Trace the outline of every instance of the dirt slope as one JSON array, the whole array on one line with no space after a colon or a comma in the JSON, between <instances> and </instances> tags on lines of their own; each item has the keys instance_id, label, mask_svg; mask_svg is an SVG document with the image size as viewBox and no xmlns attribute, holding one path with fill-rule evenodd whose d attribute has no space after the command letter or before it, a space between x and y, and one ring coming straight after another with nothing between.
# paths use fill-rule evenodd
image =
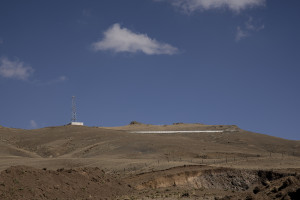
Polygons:
<instances>
[{"instance_id":1,"label":"dirt slope","mask_svg":"<svg viewBox=\"0 0 300 200\"><path fill-rule=\"evenodd\" d=\"M190 166L178 167L165 170L139 174L130 175L122 173L106 173L103 169L95 168L59 169L55 171L44 169L38 169L22 166L8 168L0 173L0 198L3 199L72 199L207 199L275 199L279 198L284 199L297 199L299 196L300 176L296 174L275 172L271 171L243 170L239 170L224 168L216 168L204 166Z\"/></svg>"},{"instance_id":2,"label":"dirt slope","mask_svg":"<svg viewBox=\"0 0 300 200\"><path fill-rule=\"evenodd\" d=\"M55 171L43 169L36 169L24 166L18 166L9 168L1 172L0 183L0 199L44 199L100 199L113 198L130 193L131 188L127 186L123 186L125 183L118 179L114 175L108 174L98 168L88 168L64 170L65 169L59 169Z\"/></svg>"}]
</instances>

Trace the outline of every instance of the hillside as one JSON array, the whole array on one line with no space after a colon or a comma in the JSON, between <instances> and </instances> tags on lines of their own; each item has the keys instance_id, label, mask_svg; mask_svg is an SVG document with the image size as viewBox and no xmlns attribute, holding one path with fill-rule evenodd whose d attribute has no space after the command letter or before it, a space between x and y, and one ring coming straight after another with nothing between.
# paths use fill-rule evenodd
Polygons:
<instances>
[{"instance_id":1,"label":"hillside","mask_svg":"<svg viewBox=\"0 0 300 200\"><path fill-rule=\"evenodd\" d=\"M105 158L109 157L111 162L117 162L123 159L130 159L137 163L161 160L161 163L168 162L186 162L190 163L198 162L217 163L223 161L227 158L227 161L232 159L237 160L232 165L240 166L237 161L243 159L261 159L265 158L272 159L284 159L291 156L298 158L300 155L300 142L288 140L242 130L235 126L221 125L186 124L164 125L155 125L131 124L131 125L120 127L92 127L70 126L50 127L32 130L15 129L0 127L0 142L1 156L7 158L13 157L17 159L26 158L42 159L45 163L48 158L61 160L66 159L66 160L75 158L88 160ZM166 130L224 130L224 132L218 133L189 133L163 134L147 134L129 133L133 130L157 130L161 131ZM7 168L2 164L1 169Z\"/></svg>"},{"instance_id":2,"label":"hillside","mask_svg":"<svg viewBox=\"0 0 300 200\"><path fill-rule=\"evenodd\" d=\"M118 173L133 175L153 172L163 170L168 174L168 169L185 166L208 166L215 169L224 167L237 170L266 170L297 171L300 167L300 142L270 136L246 131L232 125L219 125L185 124L178 123L171 125L147 125L139 123L133 123L127 126L117 127L103 127L67 126L50 127L32 130L25 130L0 127L0 170L4 170L12 166L23 165L41 169L45 168L55 170L62 168L68 169L72 168L95 167L101 168L109 174ZM222 130L222 132L178 133L156 133L148 134L132 133L132 131L195 131L205 131ZM139 181L149 181L146 175Z\"/></svg>"}]
</instances>

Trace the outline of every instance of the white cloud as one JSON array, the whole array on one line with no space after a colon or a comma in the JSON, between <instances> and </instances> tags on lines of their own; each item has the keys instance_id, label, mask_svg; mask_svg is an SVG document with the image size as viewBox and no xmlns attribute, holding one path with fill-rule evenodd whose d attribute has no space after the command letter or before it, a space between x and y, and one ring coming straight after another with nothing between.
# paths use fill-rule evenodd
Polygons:
<instances>
[{"instance_id":1,"label":"white cloud","mask_svg":"<svg viewBox=\"0 0 300 200\"><path fill-rule=\"evenodd\" d=\"M67 77L65 76L60 76L58 79L59 82L66 81L67 79Z\"/></svg>"},{"instance_id":2,"label":"white cloud","mask_svg":"<svg viewBox=\"0 0 300 200\"><path fill-rule=\"evenodd\" d=\"M32 75L34 71L32 67L31 66L27 66L22 62L18 60L12 61L5 57L1 57L0 60L0 76L7 78L12 78L22 80L26 80Z\"/></svg>"},{"instance_id":3,"label":"white cloud","mask_svg":"<svg viewBox=\"0 0 300 200\"><path fill-rule=\"evenodd\" d=\"M252 17L248 17L250 18L245 22L244 27L245 28L241 28L240 26L237 27L236 36L235 40L238 41L247 37L251 36L253 33L258 32L264 29L265 26L263 25L259 25L255 24L253 19Z\"/></svg>"},{"instance_id":4,"label":"white cloud","mask_svg":"<svg viewBox=\"0 0 300 200\"><path fill-rule=\"evenodd\" d=\"M117 22L116 24L112 25L109 29L104 32L104 38L100 41L96 42L92 44L93 48L97 51L101 51L110 50L114 52L129 52L131 53L142 52L148 55L154 55L163 54L172 55L178 52L177 48L165 43L161 43L155 40L150 38L145 34L135 33L130 30L126 28L122 28Z\"/></svg>"},{"instance_id":5,"label":"white cloud","mask_svg":"<svg viewBox=\"0 0 300 200\"><path fill-rule=\"evenodd\" d=\"M238 41L239 41L244 38L248 37L249 35L247 31L243 30L238 26L237 29L236 36L235 40Z\"/></svg>"},{"instance_id":6,"label":"white cloud","mask_svg":"<svg viewBox=\"0 0 300 200\"><path fill-rule=\"evenodd\" d=\"M247 22L245 22L245 27L247 30L254 31L258 32L259 31L263 29L264 29L264 25L255 25L253 21L253 18L251 17L250 16Z\"/></svg>"},{"instance_id":7,"label":"white cloud","mask_svg":"<svg viewBox=\"0 0 300 200\"><path fill-rule=\"evenodd\" d=\"M61 76L57 78L49 81L45 83L48 85L50 85L63 82L67 81L69 79L65 76Z\"/></svg>"},{"instance_id":8,"label":"white cloud","mask_svg":"<svg viewBox=\"0 0 300 200\"><path fill-rule=\"evenodd\" d=\"M261 6L265 5L266 0L159 0L162 1L166 1L170 2L173 6L179 7L181 9L185 12L190 13L198 10L202 11L204 10L219 9L226 8L233 11L238 12L245 9L257 6Z\"/></svg>"},{"instance_id":9,"label":"white cloud","mask_svg":"<svg viewBox=\"0 0 300 200\"><path fill-rule=\"evenodd\" d=\"M36 120L30 120L30 127L34 129L38 128L38 126L36 122L34 121Z\"/></svg>"}]
</instances>

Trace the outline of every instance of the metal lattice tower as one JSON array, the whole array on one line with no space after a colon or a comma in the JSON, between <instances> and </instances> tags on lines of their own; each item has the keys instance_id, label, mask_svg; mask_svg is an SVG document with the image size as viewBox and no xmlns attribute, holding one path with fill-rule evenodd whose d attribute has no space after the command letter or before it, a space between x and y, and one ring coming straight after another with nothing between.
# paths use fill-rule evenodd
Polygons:
<instances>
[{"instance_id":1,"label":"metal lattice tower","mask_svg":"<svg viewBox=\"0 0 300 200\"><path fill-rule=\"evenodd\" d=\"M75 100L75 96L72 96L72 115L71 122L76 122L77 120L76 105Z\"/></svg>"}]
</instances>

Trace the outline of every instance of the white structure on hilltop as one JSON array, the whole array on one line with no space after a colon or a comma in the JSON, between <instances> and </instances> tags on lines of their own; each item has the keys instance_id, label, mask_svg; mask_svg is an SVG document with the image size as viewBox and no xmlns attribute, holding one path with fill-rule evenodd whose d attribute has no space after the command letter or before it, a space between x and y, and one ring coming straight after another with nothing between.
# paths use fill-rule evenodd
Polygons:
<instances>
[{"instance_id":1,"label":"white structure on hilltop","mask_svg":"<svg viewBox=\"0 0 300 200\"><path fill-rule=\"evenodd\" d=\"M71 122L70 125L74 125L83 126L84 125L83 122Z\"/></svg>"},{"instance_id":2,"label":"white structure on hilltop","mask_svg":"<svg viewBox=\"0 0 300 200\"><path fill-rule=\"evenodd\" d=\"M76 109L75 96L72 96L72 114L71 123L69 123L69 125L73 125L82 126L84 125L83 122L77 122L77 114Z\"/></svg>"}]
</instances>

